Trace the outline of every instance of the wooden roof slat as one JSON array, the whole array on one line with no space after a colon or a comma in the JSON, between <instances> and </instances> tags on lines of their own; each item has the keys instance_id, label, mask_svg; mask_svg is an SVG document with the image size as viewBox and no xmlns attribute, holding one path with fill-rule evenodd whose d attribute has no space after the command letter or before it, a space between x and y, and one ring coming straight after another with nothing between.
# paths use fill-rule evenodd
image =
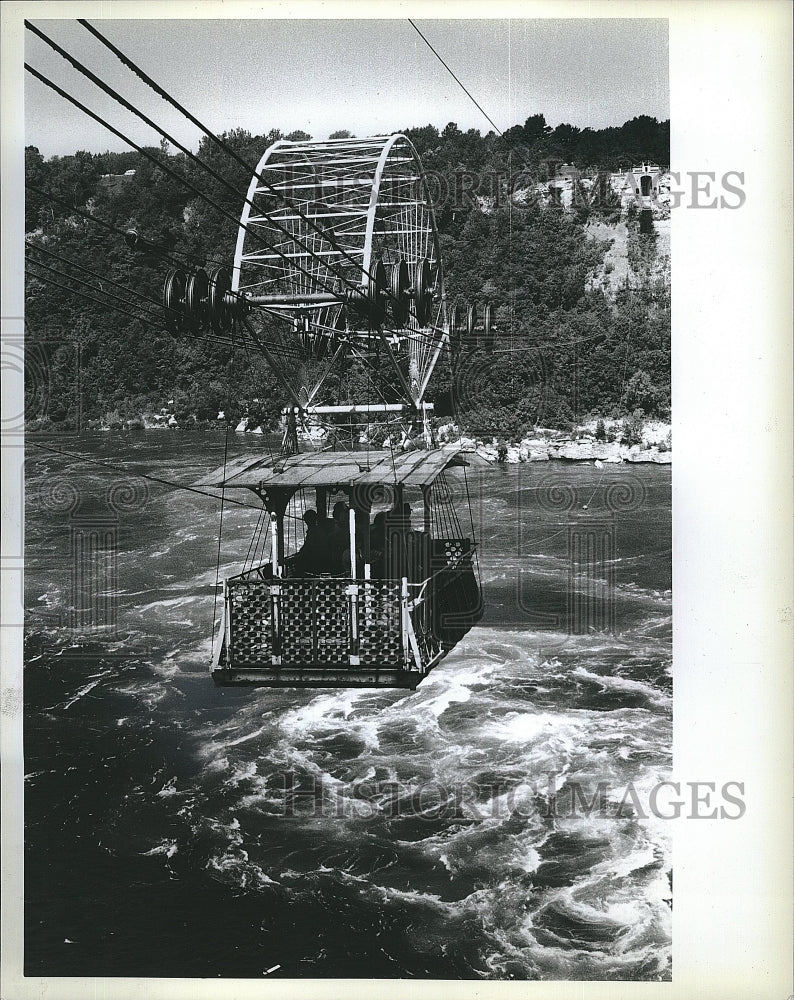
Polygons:
<instances>
[{"instance_id":1,"label":"wooden roof slat","mask_svg":"<svg viewBox=\"0 0 794 1000\"><path fill-rule=\"evenodd\" d=\"M284 458L248 457L235 459L198 481L195 485L214 488L285 489L293 491L303 488L321 486L337 486L342 487L398 483L410 486L430 485L447 467L468 463L471 453L464 453L460 447L452 445L430 450L403 452L396 454L384 450L353 452L315 452L295 455Z\"/></svg>"},{"instance_id":2,"label":"wooden roof slat","mask_svg":"<svg viewBox=\"0 0 794 1000\"><path fill-rule=\"evenodd\" d=\"M267 457L260 456L253 458L249 455L228 460L225 467L227 481L244 470L251 469L268 461ZM221 486L223 477L224 467L223 465L214 472L203 477L194 484L194 486Z\"/></svg>"}]
</instances>

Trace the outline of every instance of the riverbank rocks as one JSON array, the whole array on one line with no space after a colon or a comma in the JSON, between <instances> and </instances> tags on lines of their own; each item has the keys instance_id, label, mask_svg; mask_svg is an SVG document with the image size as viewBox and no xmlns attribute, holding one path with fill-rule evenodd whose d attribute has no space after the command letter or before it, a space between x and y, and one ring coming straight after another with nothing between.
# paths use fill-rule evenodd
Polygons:
<instances>
[{"instance_id":1,"label":"riverbank rocks","mask_svg":"<svg viewBox=\"0 0 794 1000\"><path fill-rule=\"evenodd\" d=\"M537 435L508 443L504 460L509 464L557 460L577 462L601 462L606 464L637 463L670 464L672 460L669 426L657 421L650 425L650 434L639 444L629 446L618 441L599 441L586 427L580 428L575 437L555 429L535 431ZM483 440L460 436L454 424L445 424L445 438L460 443L464 449L474 450L487 461L495 463L499 461L499 439Z\"/></svg>"},{"instance_id":2,"label":"riverbank rocks","mask_svg":"<svg viewBox=\"0 0 794 1000\"><path fill-rule=\"evenodd\" d=\"M672 464L672 453L669 451L661 452L655 447L644 450L635 445L636 450L631 448L630 454L626 457L626 461L636 463L645 463L650 462L656 464Z\"/></svg>"}]
</instances>

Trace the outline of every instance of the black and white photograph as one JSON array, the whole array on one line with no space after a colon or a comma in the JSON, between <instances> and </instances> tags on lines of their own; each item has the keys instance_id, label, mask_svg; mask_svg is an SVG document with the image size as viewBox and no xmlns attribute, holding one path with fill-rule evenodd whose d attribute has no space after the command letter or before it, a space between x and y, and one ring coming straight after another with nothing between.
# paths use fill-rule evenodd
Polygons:
<instances>
[{"instance_id":1,"label":"black and white photograph","mask_svg":"<svg viewBox=\"0 0 794 1000\"><path fill-rule=\"evenodd\" d=\"M4 769L17 768L3 872L13 900L15 971L2 996L82 996L76 984L104 983L103 995L197 996L201 979L224 997L238 979L263 995L319 996L335 984L464 990L508 982L574 988L662 984L684 997L704 955L735 945L701 996L788 996L787 926L773 873L790 873L791 818L769 784L775 759L786 791L785 649L791 645L790 410L790 322L775 266L731 270L710 254L761 235L746 216L759 153L708 151L671 56L675 46L696 63L669 5L505 5L323 5L12 3L19 124L3 155L16 191L15 287L3 300L3 465L4 707L18 742L4 742ZM690 3L692 31L734 38L737 66L749 73L791 11L760 3L758 44L724 4ZM790 150L790 85L762 125ZM746 297L759 297L757 343L739 338ZM764 403L744 392L741 372L768 390ZM709 5L726 12L725 23L704 24ZM751 992L759 976L777 992Z\"/></svg>"}]
</instances>

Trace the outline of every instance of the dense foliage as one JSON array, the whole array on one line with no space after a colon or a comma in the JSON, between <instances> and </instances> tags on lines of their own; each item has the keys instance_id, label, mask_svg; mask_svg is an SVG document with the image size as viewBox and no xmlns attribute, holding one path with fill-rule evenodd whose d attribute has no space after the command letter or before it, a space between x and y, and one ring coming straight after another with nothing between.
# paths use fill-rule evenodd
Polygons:
<instances>
[{"instance_id":1,"label":"dense foliage","mask_svg":"<svg viewBox=\"0 0 794 1000\"><path fill-rule=\"evenodd\" d=\"M498 331L494 354L475 352L452 368L447 360L437 370L431 395L440 414L452 413L474 432L514 436L536 425L566 426L588 414L666 413L670 397L670 302L668 281L654 275L654 237L640 236L636 219L630 218L629 258L634 279L608 292L588 279L602 264L608 243L585 238L588 215L615 220L615 204L602 199L568 212L510 198L508 193L550 176L562 159L605 171L643 159L668 163L669 124L641 116L618 128L597 131L561 125L551 130L540 114L498 136L454 126L407 129L440 194L437 211L448 294L487 298L495 309ZM135 228L150 241L196 255L201 260L231 263L241 202L252 171L231 161L212 142L202 141L197 155L231 182L235 195L164 143L140 153L77 154L44 160L34 146L26 149L28 259L37 261L26 269L26 320L30 359L27 384L29 416L42 413L36 399L45 390L50 420L103 419L112 423L167 406L180 419L212 420L221 409L233 420L246 408L267 423L275 423L284 395L262 359L239 350L195 337L172 338L163 330L158 305L166 264L155 255L131 252L119 236L76 213L73 207L117 229ZM238 129L223 137L252 167L279 132L257 137ZM157 165L176 171L228 213L226 217ZM89 300L77 290L137 314L133 316ZM99 274L101 279L44 253L44 249ZM71 373L79 347L79 401ZM140 310L151 310L151 321L140 320Z\"/></svg>"}]
</instances>

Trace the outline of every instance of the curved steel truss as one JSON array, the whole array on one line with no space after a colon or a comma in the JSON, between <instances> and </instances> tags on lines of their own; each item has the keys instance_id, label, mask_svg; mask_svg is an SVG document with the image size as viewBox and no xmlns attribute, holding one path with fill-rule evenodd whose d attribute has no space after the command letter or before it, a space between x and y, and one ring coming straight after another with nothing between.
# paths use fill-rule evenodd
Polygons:
<instances>
[{"instance_id":1,"label":"curved steel truss","mask_svg":"<svg viewBox=\"0 0 794 1000\"><path fill-rule=\"evenodd\" d=\"M350 351L364 356L373 349L385 352L397 371L406 403L420 405L437 359L448 337L446 302L435 218L422 166L412 143L402 134L387 136L316 141L278 141L265 152L251 181L238 232L231 289L282 314L304 349L316 358L333 359ZM402 263L402 285L395 272Z\"/></svg>"}]
</instances>

